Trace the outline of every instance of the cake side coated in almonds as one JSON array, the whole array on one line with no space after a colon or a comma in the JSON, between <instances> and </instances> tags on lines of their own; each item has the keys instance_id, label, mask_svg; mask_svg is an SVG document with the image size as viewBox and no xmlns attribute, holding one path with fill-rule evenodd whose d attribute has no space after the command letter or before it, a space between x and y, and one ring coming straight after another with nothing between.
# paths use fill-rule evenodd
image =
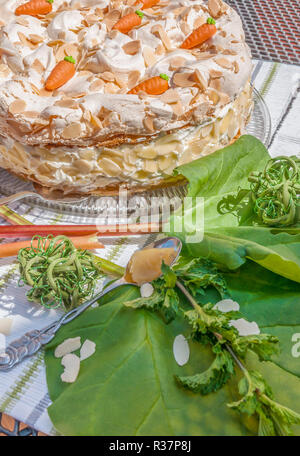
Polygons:
<instances>
[{"instance_id":1,"label":"cake side coated in almonds","mask_svg":"<svg viewBox=\"0 0 300 456\"><path fill-rule=\"evenodd\" d=\"M249 85L252 66L250 53L245 41L241 20L235 11L220 0L199 1L191 0L160 2L148 9L143 9L143 2L73 0L69 2L54 0L50 14L36 16L15 15L16 9L23 1L0 1L0 16L3 23L0 33L0 141L1 165L11 170L12 159L20 174L36 179L41 185L55 186L63 184L67 187L79 186L88 191L120 182L149 184L149 179L156 181L171 174L175 166L194 159L232 141L245 125L251 109L251 92ZM75 73L65 84L53 90L46 90L46 81L59 62L70 56L74 59ZM215 21L216 33L204 42L189 49L180 48L183 42L197 29L207 23L208 19ZM136 93L128 93L137 86L160 75L165 75L168 88L158 95L141 90ZM141 23L125 34L114 28L116 22L138 10L142 12ZM212 128L206 150L201 150L201 139L205 138L210 124ZM23 162L23 168L18 169L18 160Z\"/></svg>"}]
</instances>

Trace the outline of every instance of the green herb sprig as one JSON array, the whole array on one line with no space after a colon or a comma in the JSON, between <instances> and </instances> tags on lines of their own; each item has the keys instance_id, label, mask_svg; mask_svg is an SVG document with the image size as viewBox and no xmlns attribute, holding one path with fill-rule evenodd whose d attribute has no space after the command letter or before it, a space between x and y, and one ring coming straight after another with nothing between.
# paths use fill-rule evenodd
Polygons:
<instances>
[{"instance_id":1,"label":"green herb sprig","mask_svg":"<svg viewBox=\"0 0 300 456\"><path fill-rule=\"evenodd\" d=\"M268 161L263 172L253 172L249 175L248 179L251 184L251 189L252 199L254 203L254 209L260 220L265 224L271 226L286 226L294 224L299 219L300 189L300 159L296 157L291 157L279 156Z\"/></svg>"},{"instance_id":2,"label":"green herb sprig","mask_svg":"<svg viewBox=\"0 0 300 456\"><path fill-rule=\"evenodd\" d=\"M77 249L69 238L65 236L49 236L45 238L36 235L32 240L30 247L20 249L18 256L21 277L21 281L30 286L32 288L26 294L29 301L37 302L48 308L53 308L62 307L67 311L79 305L83 299L91 295L95 289L96 281L101 275L99 265L95 262L93 254L89 251ZM33 240L38 239L37 247L33 247Z\"/></svg>"},{"instance_id":3,"label":"green herb sprig","mask_svg":"<svg viewBox=\"0 0 300 456\"><path fill-rule=\"evenodd\" d=\"M208 287L212 287L219 291L221 297L229 297L225 280L214 263L204 259L196 259L185 263L182 259L172 268L162 264L163 276L152 283L154 287L154 293L148 298L139 298L123 304L128 307L139 308L144 307L152 311L158 311L168 323L179 315L183 315L191 330L190 337L197 342L210 346L215 358L206 371L187 376L175 376L178 385L195 393L206 395L222 388L235 373L235 365L243 372L243 378L239 381L238 390L242 398L238 401L226 405L231 408L241 413L256 416L259 420L258 431L259 435L292 435L291 425L300 423L300 415L275 401L270 387L259 372L248 370L244 364L248 351L255 352L260 361L270 361L273 355L278 353L278 337L267 334L240 336L236 328L231 325L231 321L241 316L239 312L221 312L210 303L204 305L200 303L202 297ZM180 297L179 290L184 294L193 308L187 310Z\"/></svg>"}]
</instances>

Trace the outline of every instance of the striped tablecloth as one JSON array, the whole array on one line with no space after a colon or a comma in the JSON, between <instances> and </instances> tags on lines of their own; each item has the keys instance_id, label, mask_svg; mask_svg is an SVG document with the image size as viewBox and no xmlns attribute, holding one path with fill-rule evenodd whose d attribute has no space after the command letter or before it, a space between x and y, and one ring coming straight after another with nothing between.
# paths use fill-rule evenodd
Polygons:
<instances>
[{"instance_id":1,"label":"striped tablecloth","mask_svg":"<svg viewBox=\"0 0 300 456\"><path fill-rule=\"evenodd\" d=\"M253 76L253 81L255 86L264 98L271 114L272 122L272 132L269 150L272 156L285 155L300 155L300 67L277 63L256 61ZM0 410L40 431L54 435L56 432L47 414L47 408L51 402L48 394L43 359L43 351L6 373L0 373ZM18 287L18 270L17 263L13 258L0 260L0 318L7 317L12 319L11 332L6 336L0 333L0 348L30 329L41 328L57 318L59 312L52 310L47 311L38 306L27 302L24 288ZM132 238L120 238L108 239L104 241L106 248L98 251L100 255L124 266L135 249L153 240L153 236L140 236ZM78 220L61 214L48 213L43 209L22 203L16 203L10 207L34 224L44 223L63 224L78 223Z\"/></svg>"}]
</instances>

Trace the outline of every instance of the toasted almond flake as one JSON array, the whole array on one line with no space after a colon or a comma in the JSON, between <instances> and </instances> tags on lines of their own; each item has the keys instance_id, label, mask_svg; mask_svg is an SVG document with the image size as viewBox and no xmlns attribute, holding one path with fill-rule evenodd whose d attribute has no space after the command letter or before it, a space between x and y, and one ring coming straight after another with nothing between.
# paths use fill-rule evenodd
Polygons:
<instances>
[{"instance_id":1,"label":"toasted almond flake","mask_svg":"<svg viewBox=\"0 0 300 456\"><path fill-rule=\"evenodd\" d=\"M172 47L171 42L167 34L162 26L163 25L157 24L153 26L151 30L152 33L159 36L165 47L168 51L172 50Z\"/></svg>"},{"instance_id":2,"label":"toasted almond flake","mask_svg":"<svg viewBox=\"0 0 300 456\"><path fill-rule=\"evenodd\" d=\"M38 44L44 41L44 38L39 35L35 34L29 34L29 35L28 39L34 44Z\"/></svg>"},{"instance_id":3,"label":"toasted almond flake","mask_svg":"<svg viewBox=\"0 0 300 456\"><path fill-rule=\"evenodd\" d=\"M171 155L167 156L163 156L159 157L158 162L159 169L162 171L166 171L169 168L174 164L174 160Z\"/></svg>"},{"instance_id":4,"label":"toasted almond flake","mask_svg":"<svg viewBox=\"0 0 300 456\"><path fill-rule=\"evenodd\" d=\"M223 106L229 103L230 103L231 99L230 98L226 93L222 92L220 93L219 94L220 98L219 102L221 106Z\"/></svg>"},{"instance_id":5,"label":"toasted almond flake","mask_svg":"<svg viewBox=\"0 0 300 456\"><path fill-rule=\"evenodd\" d=\"M39 117L40 113L39 115L39 112L35 111L25 111L24 113L23 111L23 116L27 118L31 118L34 119L38 117Z\"/></svg>"},{"instance_id":6,"label":"toasted almond flake","mask_svg":"<svg viewBox=\"0 0 300 456\"><path fill-rule=\"evenodd\" d=\"M115 23L118 21L121 16L121 12L119 10L115 9L113 10L112 10L104 16L103 21L106 25L108 30L110 31Z\"/></svg>"},{"instance_id":7,"label":"toasted almond flake","mask_svg":"<svg viewBox=\"0 0 300 456\"><path fill-rule=\"evenodd\" d=\"M118 85L123 89L125 88L127 89L128 78L127 74L116 74L115 76L115 80Z\"/></svg>"},{"instance_id":8,"label":"toasted almond flake","mask_svg":"<svg viewBox=\"0 0 300 456\"><path fill-rule=\"evenodd\" d=\"M65 108L76 109L79 107L78 103L74 100L70 98L65 98L67 99L63 99L56 101L54 105L57 106Z\"/></svg>"},{"instance_id":9,"label":"toasted almond flake","mask_svg":"<svg viewBox=\"0 0 300 456\"><path fill-rule=\"evenodd\" d=\"M184 73L178 72L174 74L172 80L174 84L180 87L190 87L194 85L195 83L195 82L191 80L192 76L193 73Z\"/></svg>"},{"instance_id":10,"label":"toasted almond flake","mask_svg":"<svg viewBox=\"0 0 300 456\"><path fill-rule=\"evenodd\" d=\"M26 102L23 100L18 99L14 101L9 105L9 111L12 115L22 113L25 111L26 107Z\"/></svg>"},{"instance_id":11,"label":"toasted almond flake","mask_svg":"<svg viewBox=\"0 0 300 456\"><path fill-rule=\"evenodd\" d=\"M165 52L165 47L161 44L160 44L156 47L156 51L155 49L157 55L163 55Z\"/></svg>"},{"instance_id":12,"label":"toasted almond flake","mask_svg":"<svg viewBox=\"0 0 300 456\"><path fill-rule=\"evenodd\" d=\"M130 72L128 76L128 86L129 90L137 85L138 82L140 78L140 72L138 70L134 70Z\"/></svg>"},{"instance_id":13,"label":"toasted almond flake","mask_svg":"<svg viewBox=\"0 0 300 456\"><path fill-rule=\"evenodd\" d=\"M191 29L187 23L186 22L182 22L180 25L181 30L185 36L187 36L191 33Z\"/></svg>"},{"instance_id":14,"label":"toasted almond flake","mask_svg":"<svg viewBox=\"0 0 300 456\"><path fill-rule=\"evenodd\" d=\"M82 174L87 174L91 172L93 168L93 164L89 161L82 159L78 159L80 160L76 160L73 164Z\"/></svg>"},{"instance_id":15,"label":"toasted almond flake","mask_svg":"<svg viewBox=\"0 0 300 456\"><path fill-rule=\"evenodd\" d=\"M160 98L164 103L177 103L180 99L179 95L176 89L169 89L161 95Z\"/></svg>"},{"instance_id":16,"label":"toasted almond flake","mask_svg":"<svg viewBox=\"0 0 300 456\"><path fill-rule=\"evenodd\" d=\"M209 88L210 87L218 91L220 91L221 87L221 79L219 78L215 78L217 79L211 79L209 84Z\"/></svg>"},{"instance_id":17,"label":"toasted almond flake","mask_svg":"<svg viewBox=\"0 0 300 456\"><path fill-rule=\"evenodd\" d=\"M239 66L237 61L234 61L233 63L234 69L234 73L238 73L239 71Z\"/></svg>"},{"instance_id":18,"label":"toasted almond flake","mask_svg":"<svg viewBox=\"0 0 300 456\"><path fill-rule=\"evenodd\" d=\"M186 59L178 56L179 57L174 57L174 58L170 60L169 65L169 69L172 70L176 70L181 67L183 66L186 61Z\"/></svg>"},{"instance_id":19,"label":"toasted almond flake","mask_svg":"<svg viewBox=\"0 0 300 456\"><path fill-rule=\"evenodd\" d=\"M86 339L83 344L80 350L80 361L82 361L88 358L94 354L96 350L96 343L88 339Z\"/></svg>"},{"instance_id":20,"label":"toasted almond flake","mask_svg":"<svg viewBox=\"0 0 300 456\"><path fill-rule=\"evenodd\" d=\"M71 353L64 355L61 361L62 366L64 366L64 371L61 375L61 379L63 382L72 383L76 380L79 373L80 367L80 358L76 355L72 353Z\"/></svg>"},{"instance_id":21,"label":"toasted almond flake","mask_svg":"<svg viewBox=\"0 0 300 456\"><path fill-rule=\"evenodd\" d=\"M226 9L226 7L222 0L208 0L208 4L207 5L211 16L215 18L217 18L221 16Z\"/></svg>"},{"instance_id":22,"label":"toasted almond flake","mask_svg":"<svg viewBox=\"0 0 300 456\"><path fill-rule=\"evenodd\" d=\"M104 85L104 83L102 79L98 79L94 81L90 86L90 90L95 91L97 91L101 89Z\"/></svg>"},{"instance_id":23,"label":"toasted almond flake","mask_svg":"<svg viewBox=\"0 0 300 456\"><path fill-rule=\"evenodd\" d=\"M0 73L5 77L6 77L10 74L10 70L8 66L5 64L0 64Z\"/></svg>"},{"instance_id":24,"label":"toasted almond flake","mask_svg":"<svg viewBox=\"0 0 300 456\"><path fill-rule=\"evenodd\" d=\"M51 97L53 96L53 92L47 90L43 88L41 88L39 92L39 95L45 97Z\"/></svg>"},{"instance_id":25,"label":"toasted almond flake","mask_svg":"<svg viewBox=\"0 0 300 456\"><path fill-rule=\"evenodd\" d=\"M142 51L144 60L147 67L149 67L155 64L157 60L157 58L156 56L150 47L146 46L145 46Z\"/></svg>"},{"instance_id":26,"label":"toasted almond flake","mask_svg":"<svg viewBox=\"0 0 300 456\"><path fill-rule=\"evenodd\" d=\"M112 83L106 83L104 87L104 93L108 93L113 94L117 93L119 91L119 87L116 84Z\"/></svg>"},{"instance_id":27,"label":"toasted almond flake","mask_svg":"<svg viewBox=\"0 0 300 456\"><path fill-rule=\"evenodd\" d=\"M150 116L146 116L143 121L143 123L146 129L150 131L154 131L153 118Z\"/></svg>"},{"instance_id":28,"label":"toasted almond flake","mask_svg":"<svg viewBox=\"0 0 300 456\"><path fill-rule=\"evenodd\" d=\"M222 54L227 55L236 55L239 54L235 51L231 49L224 49L222 52Z\"/></svg>"},{"instance_id":29,"label":"toasted almond flake","mask_svg":"<svg viewBox=\"0 0 300 456\"><path fill-rule=\"evenodd\" d=\"M56 347L54 354L55 357L58 358L63 357L63 356L72 352L80 348L81 344L81 340L80 336L73 338L69 338L65 340L60 344Z\"/></svg>"},{"instance_id":30,"label":"toasted almond flake","mask_svg":"<svg viewBox=\"0 0 300 456\"><path fill-rule=\"evenodd\" d=\"M81 133L81 124L79 123L72 123L63 130L62 134L63 138L68 139L74 139L72 138L80 137Z\"/></svg>"},{"instance_id":31,"label":"toasted almond flake","mask_svg":"<svg viewBox=\"0 0 300 456\"><path fill-rule=\"evenodd\" d=\"M103 126L100 120L97 116L95 116L91 113L90 117L90 121L93 126L98 129L104 128L103 127Z\"/></svg>"},{"instance_id":32,"label":"toasted almond flake","mask_svg":"<svg viewBox=\"0 0 300 456\"><path fill-rule=\"evenodd\" d=\"M32 65L31 66L37 73L41 74L43 73L45 69L42 64L38 59L35 59Z\"/></svg>"},{"instance_id":33,"label":"toasted almond flake","mask_svg":"<svg viewBox=\"0 0 300 456\"><path fill-rule=\"evenodd\" d=\"M140 40L133 40L123 45L122 47L125 53L129 55L134 55L138 53L136 52L139 52L141 45Z\"/></svg>"},{"instance_id":34,"label":"toasted almond flake","mask_svg":"<svg viewBox=\"0 0 300 456\"><path fill-rule=\"evenodd\" d=\"M108 71L104 71L106 72L100 73L97 75L102 78L104 81L113 82L115 79L115 77L113 73Z\"/></svg>"},{"instance_id":35,"label":"toasted almond flake","mask_svg":"<svg viewBox=\"0 0 300 456\"><path fill-rule=\"evenodd\" d=\"M194 23L193 29L195 29L199 27L205 23L206 22L206 18L203 16L199 17L194 21Z\"/></svg>"},{"instance_id":36,"label":"toasted almond flake","mask_svg":"<svg viewBox=\"0 0 300 456\"><path fill-rule=\"evenodd\" d=\"M0 333L5 335L9 335L10 334L13 321L13 319L9 317L3 317L5 318L0 318Z\"/></svg>"},{"instance_id":37,"label":"toasted almond flake","mask_svg":"<svg viewBox=\"0 0 300 456\"><path fill-rule=\"evenodd\" d=\"M213 105L215 105L219 102L220 98L219 93L215 90L211 88L210 88L208 92L208 96L211 101L212 101Z\"/></svg>"},{"instance_id":38,"label":"toasted almond flake","mask_svg":"<svg viewBox=\"0 0 300 456\"><path fill-rule=\"evenodd\" d=\"M158 170L158 166L155 160L144 160L143 165L143 169L147 172L152 174L157 172Z\"/></svg>"},{"instance_id":39,"label":"toasted almond flake","mask_svg":"<svg viewBox=\"0 0 300 456\"><path fill-rule=\"evenodd\" d=\"M210 76L212 79L221 78L223 75L224 74L220 71L212 69L209 70Z\"/></svg>"},{"instance_id":40,"label":"toasted almond flake","mask_svg":"<svg viewBox=\"0 0 300 456\"><path fill-rule=\"evenodd\" d=\"M223 68L228 69L232 69L232 62L228 60L227 59L222 57L217 57L219 58L215 58L214 60L217 64Z\"/></svg>"},{"instance_id":41,"label":"toasted almond flake","mask_svg":"<svg viewBox=\"0 0 300 456\"><path fill-rule=\"evenodd\" d=\"M98 161L99 167L102 168L103 172L110 177L115 177L121 174L121 169L118 165L117 163L116 163L112 160L106 157L103 157Z\"/></svg>"},{"instance_id":42,"label":"toasted almond flake","mask_svg":"<svg viewBox=\"0 0 300 456\"><path fill-rule=\"evenodd\" d=\"M175 113L176 116L181 117L184 112L183 106L180 100L175 103L171 105L174 113Z\"/></svg>"},{"instance_id":43,"label":"toasted almond flake","mask_svg":"<svg viewBox=\"0 0 300 456\"><path fill-rule=\"evenodd\" d=\"M18 16L15 20L17 24L25 26L25 27L29 25L28 20L23 16Z\"/></svg>"}]
</instances>

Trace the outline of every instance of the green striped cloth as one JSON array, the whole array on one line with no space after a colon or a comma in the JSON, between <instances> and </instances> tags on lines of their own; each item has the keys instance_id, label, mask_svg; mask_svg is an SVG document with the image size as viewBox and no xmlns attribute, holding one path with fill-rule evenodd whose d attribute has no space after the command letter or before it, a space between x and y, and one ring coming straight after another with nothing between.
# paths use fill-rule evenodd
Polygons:
<instances>
[{"instance_id":1,"label":"green striped cloth","mask_svg":"<svg viewBox=\"0 0 300 456\"><path fill-rule=\"evenodd\" d=\"M300 67L268 62L255 61L253 80L254 85L264 98L271 114L272 122L272 129L269 149L272 156L283 155L300 155L300 99L299 95L300 81ZM48 434L56 434L47 413L50 400L48 396L42 352L6 373L0 373L0 410L33 427ZM54 310L45 310L26 301L24 288L18 287L18 271L16 262L11 259L0 259L0 318L7 317L12 319L11 333L6 336L0 333L0 349L13 340L29 330L36 328L42 328L58 317L59 312ZM125 266L134 250L152 241L154 236L138 236L131 238L114 238L105 240L106 248L98 251L99 255ZM80 217L49 213L37 206L29 206L23 203L16 203L10 207L34 224L80 223ZM84 223L94 223L85 218Z\"/></svg>"}]
</instances>

